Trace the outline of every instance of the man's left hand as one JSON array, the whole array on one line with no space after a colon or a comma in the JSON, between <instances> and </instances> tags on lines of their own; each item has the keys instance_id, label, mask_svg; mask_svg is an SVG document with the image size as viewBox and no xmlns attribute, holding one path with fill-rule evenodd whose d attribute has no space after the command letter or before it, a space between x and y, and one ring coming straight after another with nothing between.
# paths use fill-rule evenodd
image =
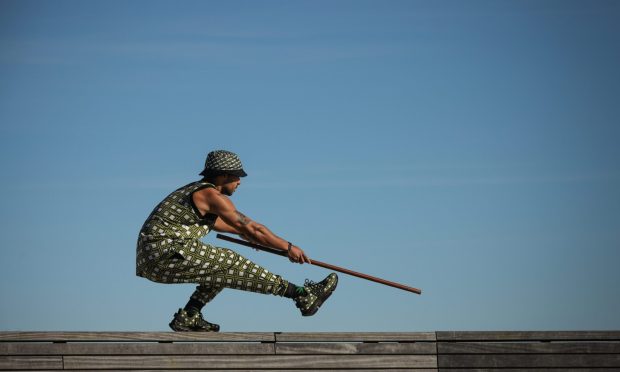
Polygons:
<instances>
[{"instance_id":1,"label":"man's left hand","mask_svg":"<svg viewBox=\"0 0 620 372\"><path fill-rule=\"evenodd\" d=\"M306 263L311 263L311 261L306 255L303 250L298 247L293 245L288 252L289 261L301 264Z\"/></svg>"}]
</instances>

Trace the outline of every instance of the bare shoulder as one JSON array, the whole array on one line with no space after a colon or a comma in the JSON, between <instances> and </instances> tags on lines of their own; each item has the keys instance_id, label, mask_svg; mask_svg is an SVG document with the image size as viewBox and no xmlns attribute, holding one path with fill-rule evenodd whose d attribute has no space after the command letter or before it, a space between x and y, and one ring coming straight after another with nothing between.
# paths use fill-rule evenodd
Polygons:
<instances>
[{"instance_id":1,"label":"bare shoulder","mask_svg":"<svg viewBox=\"0 0 620 372\"><path fill-rule=\"evenodd\" d=\"M222 194L215 188L211 187L205 187L194 192L194 196L195 195L205 198L212 198Z\"/></svg>"},{"instance_id":2,"label":"bare shoulder","mask_svg":"<svg viewBox=\"0 0 620 372\"><path fill-rule=\"evenodd\" d=\"M213 213L217 214L217 212L223 209L234 208L232 201L226 196L221 193L215 188L206 188L194 192L192 196L194 203L199 210L204 213Z\"/></svg>"}]
</instances>

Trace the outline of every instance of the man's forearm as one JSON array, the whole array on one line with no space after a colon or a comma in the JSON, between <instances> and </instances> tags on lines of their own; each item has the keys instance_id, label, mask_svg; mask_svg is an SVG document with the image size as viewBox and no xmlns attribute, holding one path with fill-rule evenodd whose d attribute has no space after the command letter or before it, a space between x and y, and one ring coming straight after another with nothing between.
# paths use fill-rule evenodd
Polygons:
<instances>
[{"instance_id":1,"label":"man's forearm","mask_svg":"<svg viewBox=\"0 0 620 372\"><path fill-rule=\"evenodd\" d=\"M272 247L277 248L284 250L288 250L288 242L281 238L276 235L263 225L257 224L253 230L253 238L261 244Z\"/></svg>"},{"instance_id":2,"label":"man's forearm","mask_svg":"<svg viewBox=\"0 0 620 372\"><path fill-rule=\"evenodd\" d=\"M263 225L250 219L242 213L238 211L235 211L236 215L236 220L233 222L237 230L243 235L252 240L261 244L284 250L288 250L288 242L276 235Z\"/></svg>"}]
</instances>

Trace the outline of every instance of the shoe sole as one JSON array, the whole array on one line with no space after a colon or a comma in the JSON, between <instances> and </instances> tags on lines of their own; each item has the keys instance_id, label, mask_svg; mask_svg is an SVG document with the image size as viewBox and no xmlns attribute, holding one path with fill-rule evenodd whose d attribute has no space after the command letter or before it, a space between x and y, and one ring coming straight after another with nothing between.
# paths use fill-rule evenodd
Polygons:
<instances>
[{"instance_id":1,"label":"shoe sole","mask_svg":"<svg viewBox=\"0 0 620 372\"><path fill-rule=\"evenodd\" d=\"M315 306L313 307L312 311L305 314L302 314L302 316L311 316L315 314L326 300L330 297L335 290L337 286L338 282L338 278L336 276L336 280L333 287L325 297L321 299L319 299L315 302Z\"/></svg>"},{"instance_id":2,"label":"shoe sole","mask_svg":"<svg viewBox=\"0 0 620 372\"><path fill-rule=\"evenodd\" d=\"M169 326L173 331L178 332L219 332L219 328L218 326L217 330L206 330L200 329L202 330L197 330L186 327L179 327L175 328L171 322L169 325Z\"/></svg>"},{"instance_id":3,"label":"shoe sole","mask_svg":"<svg viewBox=\"0 0 620 372\"><path fill-rule=\"evenodd\" d=\"M189 328L185 327L175 327L172 322L171 324L170 322L169 326L173 331L178 332L188 332L193 331Z\"/></svg>"}]
</instances>

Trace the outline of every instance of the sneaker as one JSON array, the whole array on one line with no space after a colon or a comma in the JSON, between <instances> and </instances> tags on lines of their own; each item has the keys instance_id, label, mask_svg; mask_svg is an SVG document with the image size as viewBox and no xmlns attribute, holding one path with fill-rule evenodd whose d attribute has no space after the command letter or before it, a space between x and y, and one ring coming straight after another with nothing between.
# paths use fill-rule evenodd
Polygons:
<instances>
[{"instance_id":1,"label":"sneaker","mask_svg":"<svg viewBox=\"0 0 620 372\"><path fill-rule=\"evenodd\" d=\"M296 306L300 309L302 316L311 316L315 314L323 303L330 296L337 286L338 278L335 273L330 273L325 279L318 283L313 282L309 280L305 280L304 289L306 294L298 297L294 299Z\"/></svg>"},{"instance_id":2,"label":"sneaker","mask_svg":"<svg viewBox=\"0 0 620 372\"><path fill-rule=\"evenodd\" d=\"M193 314L188 313L185 309L180 309L176 314L175 312L173 320L169 324L170 328L178 332L185 332L189 331L198 332L218 332L220 328L219 325L207 322L202 316L201 312L197 312Z\"/></svg>"}]
</instances>

